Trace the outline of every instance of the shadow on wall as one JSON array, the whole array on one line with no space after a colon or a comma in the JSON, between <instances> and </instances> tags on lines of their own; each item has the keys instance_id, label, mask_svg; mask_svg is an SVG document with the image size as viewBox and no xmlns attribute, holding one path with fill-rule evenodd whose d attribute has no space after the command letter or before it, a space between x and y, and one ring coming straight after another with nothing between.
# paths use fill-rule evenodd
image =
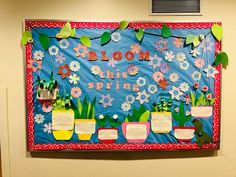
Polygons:
<instances>
[{"instance_id":1,"label":"shadow on wall","mask_svg":"<svg viewBox=\"0 0 236 177\"><path fill-rule=\"evenodd\" d=\"M118 151L114 152L108 151L97 152L93 151L79 152L72 151L68 152L29 152L27 153L27 157L36 158L45 158L66 159L88 159L109 160L135 160L156 159L166 159L187 158L194 158L209 157L213 157L217 156L218 152L216 151L203 150L201 151L149 151Z\"/></svg>"}]
</instances>

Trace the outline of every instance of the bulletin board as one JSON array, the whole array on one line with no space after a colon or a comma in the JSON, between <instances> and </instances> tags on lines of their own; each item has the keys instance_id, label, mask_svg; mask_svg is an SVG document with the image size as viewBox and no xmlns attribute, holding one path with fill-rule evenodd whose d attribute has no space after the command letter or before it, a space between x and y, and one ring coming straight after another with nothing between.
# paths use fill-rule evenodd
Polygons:
<instances>
[{"instance_id":1,"label":"bulletin board","mask_svg":"<svg viewBox=\"0 0 236 177\"><path fill-rule=\"evenodd\" d=\"M71 150L144 150L212 150L219 149L220 137L220 113L221 65L216 63L216 55L220 53L221 47L221 23L215 22L162 23L158 22L79 22L32 20L25 20L22 42L25 46L27 123L27 142L29 151L45 151L52 150L56 151Z\"/></svg>"}]
</instances>

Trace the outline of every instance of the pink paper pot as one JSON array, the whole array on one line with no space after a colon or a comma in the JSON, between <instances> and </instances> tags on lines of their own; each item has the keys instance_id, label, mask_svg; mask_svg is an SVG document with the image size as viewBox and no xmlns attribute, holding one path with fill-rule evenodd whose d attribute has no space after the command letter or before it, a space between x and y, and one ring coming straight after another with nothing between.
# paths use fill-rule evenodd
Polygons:
<instances>
[{"instance_id":1,"label":"pink paper pot","mask_svg":"<svg viewBox=\"0 0 236 177\"><path fill-rule=\"evenodd\" d=\"M127 142L132 143L144 143L150 131L150 122L125 122L123 123L122 124L122 132L127 141Z\"/></svg>"},{"instance_id":2,"label":"pink paper pot","mask_svg":"<svg viewBox=\"0 0 236 177\"><path fill-rule=\"evenodd\" d=\"M116 128L98 128L97 130L97 134L99 141L99 142L104 143L115 143L115 142L118 138L118 129Z\"/></svg>"},{"instance_id":3,"label":"pink paper pot","mask_svg":"<svg viewBox=\"0 0 236 177\"><path fill-rule=\"evenodd\" d=\"M195 128L196 127L190 126L186 127L182 126L177 126L173 128L174 130L174 135L176 139L180 142L190 142L194 136Z\"/></svg>"}]
</instances>

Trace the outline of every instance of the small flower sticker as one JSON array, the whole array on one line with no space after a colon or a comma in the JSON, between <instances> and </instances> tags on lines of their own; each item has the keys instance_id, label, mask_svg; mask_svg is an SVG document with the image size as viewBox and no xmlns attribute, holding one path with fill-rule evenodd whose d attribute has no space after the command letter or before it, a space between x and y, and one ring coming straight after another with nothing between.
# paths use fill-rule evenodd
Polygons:
<instances>
[{"instance_id":1,"label":"small flower sticker","mask_svg":"<svg viewBox=\"0 0 236 177\"><path fill-rule=\"evenodd\" d=\"M99 75L101 71L100 66L96 65L93 65L91 69L91 73L95 75Z\"/></svg>"},{"instance_id":2,"label":"small flower sticker","mask_svg":"<svg viewBox=\"0 0 236 177\"><path fill-rule=\"evenodd\" d=\"M143 77L139 77L136 82L137 83L139 87L145 86L146 84L146 79Z\"/></svg>"},{"instance_id":3,"label":"small flower sticker","mask_svg":"<svg viewBox=\"0 0 236 177\"><path fill-rule=\"evenodd\" d=\"M144 102L148 103L149 102L148 98L149 100L150 95L146 93L146 90L141 91L143 92L137 92L138 96L137 95L136 100L139 100L140 104L143 104Z\"/></svg>"},{"instance_id":4,"label":"small flower sticker","mask_svg":"<svg viewBox=\"0 0 236 177\"><path fill-rule=\"evenodd\" d=\"M40 114L36 114L34 118L35 122L38 124L39 124L43 123L45 119L44 116L45 115Z\"/></svg>"},{"instance_id":5,"label":"small flower sticker","mask_svg":"<svg viewBox=\"0 0 236 177\"><path fill-rule=\"evenodd\" d=\"M81 94L82 92L80 88L78 87L73 87L71 90L71 94L74 98L78 98Z\"/></svg>"},{"instance_id":6,"label":"small flower sticker","mask_svg":"<svg viewBox=\"0 0 236 177\"><path fill-rule=\"evenodd\" d=\"M104 109L105 108L109 106L111 107L112 105L112 101L115 99L111 97L110 94L105 94L107 95L101 95L101 100L100 98L99 103L103 105Z\"/></svg>"},{"instance_id":7,"label":"small flower sticker","mask_svg":"<svg viewBox=\"0 0 236 177\"><path fill-rule=\"evenodd\" d=\"M162 59L163 58L158 57L157 54L153 54L155 55L153 57L149 57L149 61L150 59L149 64L149 65L153 67L153 69L157 69L155 68L160 67Z\"/></svg>"},{"instance_id":8,"label":"small flower sticker","mask_svg":"<svg viewBox=\"0 0 236 177\"><path fill-rule=\"evenodd\" d=\"M164 78L162 77L164 77L162 73L158 71L159 72L155 72L153 75L153 80L157 82L158 82Z\"/></svg>"},{"instance_id":9,"label":"small flower sticker","mask_svg":"<svg viewBox=\"0 0 236 177\"><path fill-rule=\"evenodd\" d=\"M86 54L88 54L89 51L88 51L87 47L83 45L80 43L78 43L78 47L76 48L74 48L74 49L76 56L76 57L80 57L84 58Z\"/></svg>"},{"instance_id":10,"label":"small flower sticker","mask_svg":"<svg viewBox=\"0 0 236 177\"><path fill-rule=\"evenodd\" d=\"M128 70L127 70L129 75L133 76L137 75L139 70L137 66L133 64L133 65L128 66Z\"/></svg>"},{"instance_id":11,"label":"small flower sticker","mask_svg":"<svg viewBox=\"0 0 236 177\"><path fill-rule=\"evenodd\" d=\"M69 78L69 83L72 84L77 84L80 79L79 75L78 77L77 74L72 74L74 75L70 75Z\"/></svg>"},{"instance_id":12,"label":"small flower sticker","mask_svg":"<svg viewBox=\"0 0 236 177\"><path fill-rule=\"evenodd\" d=\"M128 112L131 108L131 104L127 103L128 102L124 102L121 104L121 108L124 112Z\"/></svg>"},{"instance_id":13,"label":"small flower sticker","mask_svg":"<svg viewBox=\"0 0 236 177\"><path fill-rule=\"evenodd\" d=\"M44 57L44 52L40 50L36 50L33 55L35 56L33 57L37 60L42 60Z\"/></svg>"},{"instance_id":14,"label":"small flower sticker","mask_svg":"<svg viewBox=\"0 0 236 177\"><path fill-rule=\"evenodd\" d=\"M171 73L169 77L170 81L173 82L177 82L179 78L179 75L176 73Z\"/></svg>"},{"instance_id":15,"label":"small flower sticker","mask_svg":"<svg viewBox=\"0 0 236 177\"><path fill-rule=\"evenodd\" d=\"M59 66L59 70L58 70L57 74L61 75L61 78L64 79L69 76L70 76L71 71L66 63L64 66Z\"/></svg>"},{"instance_id":16,"label":"small flower sticker","mask_svg":"<svg viewBox=\"0 0 236 177\"><path fill-rule=\"evenodd\" d=\"M131 47L131 52L138 54L140 53L141 47L138 43L134 43L133 45L131 45L130 49Z\"/></svg>"},{"instance_id":17,"label":"small flower sticker","mask_svg":"<svg viewBox=\"0 0 236 177\"><path fill-rule=\"evenodd\" d=\"M174 86L172 86L172 90L169 91L170 95L171 93L172 99L174 99L179 100L181 95L184 95L182 94L184 93L179 90L181 89Z\"/></svg>"},{"instance_id":18,"label":"small flower sticker","mask_svg":"<svg viewBox=\"0 0 236 177\"><path fill-rule=\"evenodd\" d=\"M112 41L114 41L116 43L120 41L121 40L121 36L119 32L116 32L112 33L111 37Z\"/></svg>"},{"instance_id":19,"label":"small flower sticker","mask_svg":"<svg viewBox=\"0 0 236 177\"><path fill-rule=\"evenodd\" d=\"M75 72L79 70L80 68L80 63L79 62L74 60L75 61L70 62L70 65L69 63L70 70Z\"/></svg>"}]
</instances>

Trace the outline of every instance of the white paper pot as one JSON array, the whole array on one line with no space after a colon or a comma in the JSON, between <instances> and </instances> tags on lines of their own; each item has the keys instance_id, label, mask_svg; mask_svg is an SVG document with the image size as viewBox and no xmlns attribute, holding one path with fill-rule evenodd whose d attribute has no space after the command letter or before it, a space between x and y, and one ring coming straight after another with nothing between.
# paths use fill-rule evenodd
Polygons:
<instances>
[{"instance_id":1,"label":"white paper pot","mask_svg":"<svg viewBox=\"0 0 236 177\"><path fill-rule=\"evenodd\" d=\"M196 128L191 126L187 127L183 127L179 126L180 127L174 127L174 135L177 140L181 142L187 142L191 141L194 136L195 129Z\"/></svg>"},{"instance_id":2,"label":"white paper pot","mask_svg":"<svg viewBox=\"0 0 236 177\"><path fill-rule=\"evenodd\" d=\"M212 106L192 106L191 109L191 115L198 118L209 118L212 114L212 110L213 112Z\"/></svg>"},{"instance_id":3,"label":"white paper pot","mask_svg":"<svg viewBox=\"0 0 236 177\"><path fill-rule=\"evenodd\" d=\"M151 117L152 117L151 120L151 128L154 133L169 133L172 129L172 116L171 112L152 112Z\"/></svg>"}]
</instances>

